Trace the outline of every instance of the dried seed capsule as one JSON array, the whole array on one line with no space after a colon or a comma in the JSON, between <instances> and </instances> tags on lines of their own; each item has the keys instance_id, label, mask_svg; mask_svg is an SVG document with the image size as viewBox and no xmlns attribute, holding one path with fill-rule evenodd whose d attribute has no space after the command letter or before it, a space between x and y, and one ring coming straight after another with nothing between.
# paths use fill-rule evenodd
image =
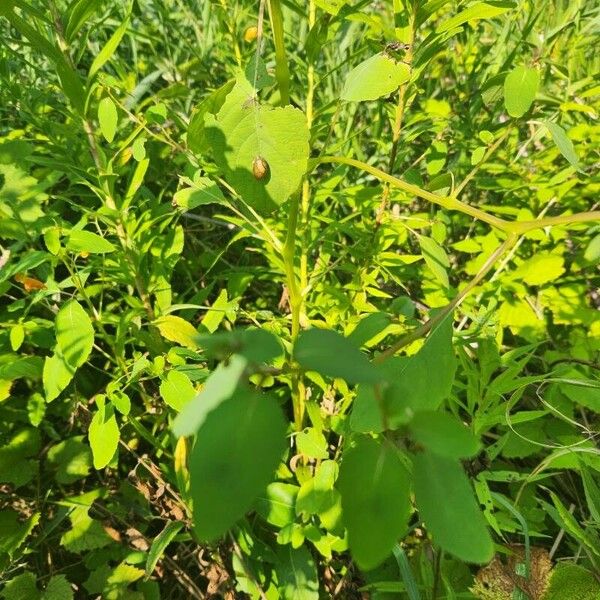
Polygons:
<instances>
[{"instance_id":1,"label":"dried seed capsule","mask_svg":"<svg viewBox=\"0 0 600 600\"><path fill-rule=\"evenodd\" d=\"M256 156L253 161L252 166L252 170L254 177L258 180L262 180L268 175L269 171L269 167L268 163L265 159L260 156Z\"/></svg>"}]
</instances>

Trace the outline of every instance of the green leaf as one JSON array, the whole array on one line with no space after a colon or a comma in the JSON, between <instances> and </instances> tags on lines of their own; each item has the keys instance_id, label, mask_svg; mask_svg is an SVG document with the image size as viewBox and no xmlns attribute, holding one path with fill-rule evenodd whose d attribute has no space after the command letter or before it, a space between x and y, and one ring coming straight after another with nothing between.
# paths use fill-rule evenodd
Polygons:
<instances>
[{"instance_id":1,"label":"green leaf","mask_svg":"<svg viewBox=\"0 0 600 600\"><path fill-rule=\"evenodd\" d=\"M190 182L193 185L181 189L176 192L173 197L173 202L183 210L190 211L199 206L212 203L221 204L225 203L225 198L217 184L207 177L200 177Z\"/></svg>"},{"instance_id":2,"label":"green leaf","mask_svg":"<svg viewBox=\"0 0 600 600\"><path fill-rule=\"evenodd\" d=\"M446 413L437 411L418 411L409 424L409 428L412 438L430 451L445 457L459 459L473 456L479 452L481 446L477 438L461 423L455 418Z\"/></svg>"},{"instance_id":3,"label":"green leaf","mask_svg":"<svg viewBox=\"0 0 600 600\"><path fill-rule=\"evenodd\" d=\"M344 452L338 484L342 499L343 519L348 531L350 549L353 557L361 569L368 570L378 566L391 554L394 545L406 530L410 513L409 485L408 474L399 456L396 448L386 441L382 443L367 437L360 437L354 447Z\"/></svg>"},{"instance_id":4,"label":"green leaf","mask_svg":"<svg viewBox=\"0 0 600 600\"><path fill-rule=\"evenodd\" d=\"M35 576L31 572L26 572L7 582L0 594L5 600L41 600L41 595L37 588Z\"/></svg>"},{"instance_id":5,"label":"green leaf","mask_svg":"<svg viewBox=\"0 0 600 600\"><path fill-rule=\"evenodd\" d=\"M197 348L196 337L199 334L192 324L180 317L172 315L165 315L153 322L163 337L168 340L179 344L193 350Z\"/></svg>"},{"instance_id":6,"label":"green leaf","mask_svg":"<svg viewBox=\"0 0 600 600\"><path fill-rule=\"evenodd\" d=\"M91 65L88 74L88 79L91 80L95 75L113 55L125 33L129 24L130 16L128 15L118 28L114 32L100 52L96 56Z\"/></svg>"},{"instance_id":7,"label":"green leaf","mask_svg":"<svg viewBox=\"0 0 600 600\"><path fill-rule=\"evenodd\" d=\"M327 442L323 434L315 428L310 427L303 430L296 435L296 445L298 452L310 458L317 459L324 459L329 457L327 446Z\"/></svg>"},{"instance_id":8,"label":"green leaf","mask_svg":"<svg viewBox=\"0 0 600 600\"><path fill-rule=\"evenodd\" d=\"M384 394L384 408L386 412L388 426L393 428L402 423L406 423L414 413L424 410L437 410L442 402L450 395L456 370L456 362L452 342L453 329L452 324L452 314L448 314L432 331L419 352L412 356L387 359L385 365L386 378L389 384ZM430 376L435 372L435 377Z\"/></svg>"},{"instance_id":9,"label":"green leaf","mask_svg":"<svg viewBox=\"0 0 600 600\"><path fill-rule=\"evenodd\" d=\"M48 452L47 459L50 466L56 470L55 479L58 483L65 484L70 484L88 475L92 464L92 459L89 447L82 441L84 436L76 436L62 441L52 447Z\"/></svg>"},{"instance_id":10,"label":"green leaf","mask_svg":"<svg viewBox=\"0 0 600 600\"><path fill-rule=\"evenodd\" d=\"M281 600L319 600L319 585L316 565L314 560L306 546L295 549L290 545L286 545L278 550L277 554L278 560L275 566L275 570L277 574L278 588Z\"/></svg>"},{"instance_id":11,"label":"green leaf","mask_svg":"<svg viewBox=\"0 0 600 600\"><path fill-rule=\"evenodd\" d=\"M73 590L70 584L64 575L56 575L51 577L45 590L42 594L41 600L72 600L74 596Z\"/></svg>"},{"instance_id":12,"label":"green leaf","mask_svg":"<svg viewBox=\"0 0 600 600\"><path fill-rule=\"evenodd\" d=\"M596 523L600 524L600 488L591 474L587 466L581 460L579 463L580 471L583 483L584 491L590 514Z\"/></svg>"},{"instance_id":13,"label":"green leaf","mask_svg":"<svg viewBox=\"0 0 600 600\"><path fill-rule=\"evenodd\" d=\"M481 564L490 561L494 552L494 547L483 516L477 503L469 481L458 461L437 455L427 451L413 456L413 478L416 501L420 516L435 543L444 550L464 561Z\"/></svg>"},{"instance_id":14,"label":"green leaf","mask_svg":"<svg viewBox=\"0 0 600 600\"><path fill-rule=\"evenodd\" d=\"M66 248L74 252L86 252L92 254L102 254L114 252L116 249L114 245L99 235L85 230L72 230L68 235L66 244Z\"/></svg>"},{"instance_id":15,"label":"green leaf","mask_svg":"<svg viewBox=\"0 0 600 600\"><path fill-rule=\"evenodd\" d=\"M299 187L303 176L306 171L309 151L308 139L309 135L304 114L299 110L289 106L277 108L259 105L253 88L243 75L239 75L236 83L216 117L208 114L205 125L205 133L216 163L223 172L227 181L242 197L246 202L259 212L268 213L287 200ZM268 174L258 180L253 173L253 163L258 156L268 163Z\"/></svg>"},{"instance_id":16,"label":"green leaf","mask_svg":"<svg viewBox=\"0 0 600 600\"><path fill-rule=\"evenodd\" d=\"M55 322L57 345L57 353L63 357L67 364L74 368L82 366L88 359L94 344L94 330L91 321L86 312L77 301L71 300L62 307L57 314Z\"/></svg>"},{"instance_id":17,"label":"green leaf","mask_svg":"<svg viewBox=\"0 0 600 600\"><path fill-rule=\"evenodd\" d=\"M541 285L557 279L565 272L564 265L564 259L561 255L548 252L538 252L519 266L519 267L513 274L514 279L522 279L527 285Z\"/></svg>"},{"instance_id":18,"label":"green leaf","mask_svg":"<svg viewBox=\"0 0 600 600\"><path fill-rule=\"evenodd\" d=\"M561 562L556 565L552 572L549 586L544 595L543 600L597 600L600 596L600 586L593 573L577 565L566 562Z\"/></svg>"},{"instance_id":19,"label":"green leaf","mask_svg":"<svg viewBox=\"0 0 600 600\"><path fill-rule=\"evenodd\" d=\"M72 510L69 516L71 523L71 528L61 536L61 545L71 552L75 553L102 548L115 542L109 536L99 522L88 516L89 506L79 506Z\"/></svg>"},{"instance_id":20,"label":"green leaf","mask_svg":"<svg viewBox=\"0 0 600 600\"><path fill-rule=\"evenodd\" d=\"M71 4L67 14L65 32L65 38L67 42L71 42L78 31L82 28L85 23L101 6L103 0L77 0Z\"/></svg>"},{"instance_id":21,"label":"green leaf","mask_svg":"<svg viewBox=\"0 0 600 600\"><path fill-rule=\"evenodd\" d=\"M304 369L317 372L325 376L344 379L351 384L364 382L369 383L377 383L382 379L378 370L356 346L342 335L332 330L314 328L300 332L294 350L294 358Z\"/></svg>"},{"instance_id":22,"label":"green leaf","mask_svg":"<svg viewBox=\"0 0 600 600\"><path fill-rule=\"evenodd\" d=\"M0 530L3 534L0 538L0 554L5 553L11 558L20 547L40 520L40 513L35 513L24 522L20 522L19 515L15 510L0 510Z\"/></svg>"},{"instance_id":23,"label":"green leaf","mask_svg":"<svg viewBox=\"0 0 600 600\"><path fill-rule=\"evenodd\" d=\"M446 269L448 269L450 265L448 257L444 249L432 238L424 236L419 236L419 243L421 248L421 252L426 263L436 277L444 287L449 288L449 281Z\"/></svg>"},{"instance_id":24,"label":"green leaf","mask_svg":"<svg viewBox=\"0 0 600 600\"><path fill-rule=\"evenodd\" d=\"M374 100L392 93L401 85L409 80L411 74L409 66L405 63L396 61L385 53L379 53L364 61L351 70L347 76L341 95L341 100L356 102Z\"/></svg>"},{"instance_id":25,"label":"green leaf","mask_svg":"<svg viewBox=\"0 0 600 600\"><path fill-rule=\"evenodd\" d=\"M208 414L226 400L232 396L247 366L247 362L243 357L235 356L228 363L219 365L205 382L202 391L191 401L185 405L175 420L173 426L175 436L187 436L195 434L205 421Z\"/></svg>"},{"instance_id":26,"label":"green leaf","mask_svg":"<svg viewBox=\"0 0 600 600\"><path fill-rule=\"evenodd\" d=\"M98 109L98 119L101 133L107 142L111 143L113 140L117 131L118 117L117 109L113 101L110 97L105 97L99 102Z\"/></svg>"},{"instance_id":27,"label":"green leaf","mask_svg":"<svg viewBox=\"0 0 600 600\"><path fill-rule=\"evenodd\" d=\"M196 339L199 345L209 357L223 360L234 354L242 355L248 362L256 364L264 363L279 357L283 354L283 348L280 341L275 335L264 329L251 327L246 329L235 329L230 332L217 333L210 335L198 335Z\"/></svg>"},{"instance_id":28,"label":"green leaf","mask_svg":"<svg viewBox=\"0 0 600 600\"><path fill-rule=\"evenodd\" d=\"M437 28L436 33L440 34L456 28L466 23L472 23L478 20L485 19L489 19L497 16L515 7L515 2L491 2L476 2L456 15L445 21Z\"/></svg>"},{"instance_id":29,"label":"green leaf","mask_svg":"<svg viewBox=\"0 0 600 600\"><path fill-rule=\"evenodd\" d=\"M230 304L228 300L227 288L223 288L211 307L206 313L202 320L202 324L210 333L214 333L218 328L225 316L227 311L230 309Z\"/></svg>"},{"instance_id":30,"label":"green leaf","mask_svg":"<svg viewBox=\"0 0 600 600\"><path fill-rule=\"evenodd\" d=\"M181 372L176 370L172 370L168 372L166 379L160 385L160 392L161 396L169 406L179 412L189 402L196 396L196 390L187 376Z\"/></svg>"},{"instance_id":31,"label":"green leaf","mask_svg":"<svg viewBox=\"0 0 600 600\"><path fill-rule=\"evenodd\" d=\"M368 344L368 342L380 334L392 322L391 318L388 314L381 312L376 312L368 315L362 319L350 334L347 339L354 345L358 347L364 346Z\"/></svg>"},{"instance_id":32,"label":"green leaf","mask_svg":"<svg viewBox=\"0 0 600 600\"><path fill-rule=\"evenodd\" d=\"M257 393L241 388L235 394L209 413L198 433L190 458L189 466L193 504L193 517L196 534L202 541L214 541L225 533L249 510L256 499L267 487L281 458L285 445L286 424L276 400L270 396Z\"/></svg>"},{"instance_id":33,"label":"green leaf","mask_svg":"<svg viewBox=\"0 0 600 600\"><path fill-rule=\"evenodd\" d=\"M93 417L89 427L88 434L89 441L93 456L93 462L94 468L98 470L107 466L111 461L117 450L120 436L119 428L117 422L114 409L110 403L105 403L101 402L99 407Z\"/></svg>"},{"instance_id":34,"label":"green leaf","mask_svg":"<svg viewBox=\"0 0 600 600\"><path fill-rule=\"evenodd\" d=\"M51 356L45 358L43 369L43 384L45 397L47 402L51 402L58 397L63 390L67 387L73 378L76 371L76 368L68 364L60 352L56 352Z\"/></svg>"},{"instance_id":35,"label":"green leaf","mask_svg":"<svg viewBox=\"0 0 600 600\"><path fill-rule=\"evenodd\" d=\"M10 339L11 349L16 352L21 346L25 338L25 330L23 324L17 323L11 328L10 333Z\"/></svg>"},{"instance_id":36,"label":"green leaf","mask_svg":"<svg viewBox=\"0 0 600 600\"><path fill-rule=\"evenodd\" d=\"M294 522L296 514L295 509L296 498L300 488L296 485L278 482L273 482L268 485L264 495L259 498L256 504L256 510L266 521L275 526L281 528Z\"/></svg>"},{"instance_id":37,"label":"green leaf","mask_svg":"<svg viewBox=\"0 0 600 600\"><path fill-rule=\"evenodd\" d=\"M539 74L536 69L520 66L512 70L507 76L504 83L504 100L506 109L510 116L517 118L523 116L529 109L535 98L539 84Z\"/></svg>"},{"instance_id":38,"label":"green leaf","mask_svg":"<svg viewBox=\"0 0 600 600\"><path fill-rule=\"evenodd\" d=\"M584 253L584 259L589 262L593 263L597 263L600 259L600 234L598 234L589 242Z\"/></svg>"},{"instance_id":39,"label":"green leaf","mask_svg":"<svg viewBox=\"0 0 600 600\"><path fill-rule=\"evenodd\" d=\"M562 155L571 165L577 169L581 166L576 152L573 143L567 135L564 129L555 123L548 121L544 121L543 124L550 134L555 144Z\"/></svg>"},{"instance_id":40,"label":"green leaf","mask_svg":"<svg viewBox=\"0 0 600 600\"><path fill-rule=\"evenodd\" d=\"M145 569L146 577L150 577L152 574L158 562L168 546L182 528L185 525L181 522L175 521L169 521L160 533L153 540L147 557Z\"/></svg>"}]
</instances>

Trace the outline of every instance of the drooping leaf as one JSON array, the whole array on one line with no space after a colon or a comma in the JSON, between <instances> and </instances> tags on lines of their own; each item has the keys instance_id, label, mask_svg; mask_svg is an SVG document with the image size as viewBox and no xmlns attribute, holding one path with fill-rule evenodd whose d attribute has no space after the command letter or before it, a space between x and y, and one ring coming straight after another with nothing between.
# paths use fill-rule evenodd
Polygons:
<instances>
[{"instance_id":1,"label":"drooping leaf","mask_svg":"<svg viewBox=\"0 0 600 600\"><path fill-rule=\"evenodd\" d=\"M543 123L550 134L555 144L562 155L571 165L577 169L580 169L580 162L572 142L563 128L557 124L550 121L544 121Z\"/></svg>"},{"instance_id":2,"label":"drooping leaf","mask_svg":"<svg viewBox=\"0 0 600 600\"><path fill-rule=\"evenodd\" d=\"M420 517L432 537L434 543L449 553L466 562L479 563L486 563L493 557L494 547L483 516L479 507L468 479L458 461L426 451L413 456L413 477L416 502Z\"/></svg>"},{"instance_id":3,"label":"drooping leaf","mask_svg":"<svg viewBox=\"0 0 600 600\"><path fill-rule=\"evenodd\" d=\"M535 98L538 89L539 81L539 74L536 69L520 66L512 70L507 76L504 83L504 99L506 109L510 116L517 118L523 116L529 109Z\"/></svg>"},{"instance_id":4,"label":"drooping leaf","mask_svg":"<svg viewBox=\"0 0 600 600\"><path fill-rule=\"evenodd\" d=\"M118 117L117 109L113 101L110 97L105 97L99 102L98 109L98 119L101 133L107 142L111 143L113 140L117 131Z\"/></svg>"},{"instance_id":5,"label":"drooping leaf","mask_svg":"<svg viewBox=\"0 0 600 600\"><path fill-rule=\"evenodd\" d=\"M410 513L409 486L408 474L398 455L398 451L387 442L382 443L367 437L361 437L355 446L344 453L337 486L342 496L343 519L348 531L350 549L355 560L362 569L369 570L383 562L391 553L394 545L406 530Z\"/></svg>"},{"instance_id":6,"label":"drooping leaf","mask_svg":"<svg viewBox=\"0 0 600 600\"><path fill-rule=\"evenodd\" d=\"M87 360L91 352L94 341L94 330L90 319L87 313L77 301L71 300L64 305L58 312L55 320L55 324L57 344L57 350L62 356L68 365L74 368L82 366Z\"/></svg>"},{"instance_id":7,"label":"drooping leaf","mask_svg":"<svg viewBox=\"0 0 600 600\"><path fill-rule=\"evenodd\" d=\"M345 379L349 383L376 383L382 380L378 370L354 344L335 331L323 329L313 328L300 333L294 349L294 358L304 369L316 371L326 376Z\"/></svg>"},{"instance_id":8,"label":"drooping leaf","mask_svg":"<svg viewBox=\"0 0 600 600\"><path fill-rule=\"evenodd\" d=\"M93 464L95 469L99 470L105 467L109 464L117 450L120 434L114 410L111 404L101 402L99 407L93 417L88 430L88 436L93 457Z\"/></svg>"},{"instance_id":9,"label":"drooping leaf","mask_svg":"<svg viewBox=\"0 0 600 600\"><path fill-rule=\"evenodd\" d=\"M183 210L190 211L199 206L213 203L222 204L225 199L219 187L209 177L200 177L190 182L190 187L185 187L177 191L173 197L173 202Z\"/></svg>"},{"instance_id":10,"label":"drooping leaf","mask_svg":"<svg viewBox=\"0 0 600 600\"><path fill-rule=\"evenodd\" d=\"M480 444L476 437L463 425L455 418L446 413L437 411L418 411L409 424L410 433L414 440L432 452L450 458L463 458L474 456L480 449Z\"/></svg>"},{"instance_id":11,"label":"drooping leaf","mask_svg":"<svg viewBox=\"0 0 600 600\"><path fill-rule=\"evenodd\" d=\"M309 151L306 120L301 111L290 106L275 108L259 105L252 85L244 75L238 75L236 84L216 116L208 115L205 122L205 135L217 164L224 173L227 181L242 197L246 202L259 212L268 213L283 203L299 188L302 177L306 171ZM268 166L267 173L258 179L253 172L253 164L258 157L264 160Z\"/></svg>"},{"instance_id":12,"label":"drooping leaf","mask_svg":"<svg viewBox=\"0 0 600 600\"><path fill-rule=\"evenodd\" d=\"M456 360L452 344L453 327L452 326L452 314L448 314L432 331L422 347L414 356L388 359L385 372L388 386L384 394L384 408L386 413L388 426L392 428L409 420L415 412L422 410L437 410L443 400L450 395L456 370Z\"/></svg>"},{"instance_id":13,"label":"drooping leaf","mask_svg":"<svg viewBox=\"0 0 600 600\"><path fill-rule=\"evenodd\" d=\"M377 99L383 96L389 95L410 79L410 68L406 63L396 61L385 53L379 53L356 66L346 77L345 83L341 95L341 100L357 102Z\"/></svg>"},{"instance_id":14,"label":"drooping leaf","mask_svg":"<svg viewBox=\"0 0 600 600\"><path fill-rule=\"evenodd\" d=\"M57 398L60 394L69 384L73 378L76 368L68 364L61 353L55 353L51 356L46 358L44 362L43 373L43 384L45 397L47 402L51 402Z\"/></svg>"},{"instance_id":15,"label":"drooping leaf","mask_svg":"<svg viewBox=\"0 0 600 600\"><path fill-rule=\"evenodd\" d=\"M235 394L209 413L199 430L190 458L189 469L190 473L194 528L200 540L213 541L223 535L249 510L256 499L266 488L273 475L284 449L286 425L276 400L272 397L240 388Z\"/></svg>"},{"instance_id":16,"label":"drooping leaf","mask_svg":"<svg viewBox=\"0 0 600 600\"><path fill-rule=\"evenodd\" d=\"M208 414L226 400L231 397L238 385L241 377L247 367L247 362L243 357L235 356L228 363L219 365L204 383L204 387L199 394L185 405L175 420L173 426L173 430L176 436L186 436L193 435L203 424Z\"/></svg>"}]
</instances>

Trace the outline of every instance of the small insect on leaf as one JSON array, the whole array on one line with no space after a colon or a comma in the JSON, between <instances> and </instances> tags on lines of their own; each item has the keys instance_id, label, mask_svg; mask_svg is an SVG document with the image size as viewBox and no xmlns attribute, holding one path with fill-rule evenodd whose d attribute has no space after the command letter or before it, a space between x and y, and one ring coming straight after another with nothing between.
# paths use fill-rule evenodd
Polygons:
<instances>
[{"instance_id":1,"label":"small insect on leaf","mask_svg":"<svg viewBox=\"0 0 600 600\"><path fill-rule=\"evenodd\" d=\"M262 180L268 175L269 171L269 164L265 159L260 156L256 156L253 161L252 166L252 170L254 177L258 180Z\"/></svg>"},{"instance_id":2,"label":"small insect on leaf","mask_svg":"<svg viewBox=\"0 0 600 600\"><path fill-rule=\"evenodd\" d=\"M37 290L46 289L46 285L42 282L34 278L28 277L22 273L17 273L14 278L17 282L21 283L25 291L29 292Z\"/></svg>"}]
</instances>

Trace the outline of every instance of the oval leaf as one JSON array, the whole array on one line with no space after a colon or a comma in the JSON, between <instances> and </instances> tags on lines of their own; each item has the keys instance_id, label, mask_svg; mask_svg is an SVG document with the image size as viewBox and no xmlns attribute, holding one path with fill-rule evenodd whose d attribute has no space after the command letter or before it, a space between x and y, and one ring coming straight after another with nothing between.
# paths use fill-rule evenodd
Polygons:
<instances>
[{"instance_id":1,"label":"oval leaf","mask_svg":"<svg viewBox=\"0 0 600 600\"><path fill-rule=\"evenodd\" d=\"M520 66L509 73L506 78L504 84L504 96L506 111L513 117L520 117L528 111L535 98L539 83L539 75L536 69Z\"/></svg>"},{"instance_id":2,"label":"oval leaf","mask_svg":"<svg viewBox=\"0 0 600 600\"><path fill-rule=\"evenodd\" d=\"M116 133L118 121L118 116L117 109L111 98L105 97L99 102L98 109L98 119L101 133L108 143L112 142Z\"/></svg>"},{"instance_id":3,"label":"oval leaf","mask_svg":"<svg viewBox=\"0 0 600 600\"><path fill-rule=\"evenodd\" d=\"M93 457L93 464L95 469L101 469L107 466L111 461L117 449L120 435L113 407L109 404L103 404L93 416L88 432L88 437Z\"/></svg>"},{"instance_id":4,"label":"oval leaf","mask_svg":"<svg viewBox=\"0 0 600 600\"><path fill-rule=\"evenodd\" d=\"M357 102L361 101L374 100L392 93L402 84L410 79L410 68L404 63L396 61L384 53L380 53L360 63L347 75L341 95L342 100Z\"/></svg>"},{"instance_id":5,"label":"oval leaf","mask_svg":"<svg viewBox=\"0 0 600 600\"><path fill-rule=\"evenodd\" d=\"M277 402L274 398L247 390L239 390L236 394L221 404L209 414L199 431L191 454L189 466L193 504L193 518L196 534L201 541L213 541L225 533L249 510L256 499L266 488L272 477L282 455L285 445L286 424Z\"/></svg>"},{"instance_id":6,"label":"oval leaf","mask_svg":"<svg viewBox=\"0 0 600 600\"><path fill-rule=\"evenodd\" d=\"M348 530L349 544L353 557L361 568L366 570L374 568L382 562L391 554L393 546L406 529L410 512L409 489L408 474L395 448L387 442L382 444L370 438L365 437L360 439L357 445L344 453L338 484L342 499L343 519Z\"/></svg>"},{"instance_id":7,"label":"oval leaf","mask_svg":"<svg viewBox=\"0 0 600 600\"><path fill-rule=\"evenodd\" d=\"M67 364L74 368L80 367L86 362L91 352L94 341L94 330L90 319L85 311L77 301L73 300L66 303L59 311L56 317L55 324L57 343L57 349L64 358Z\"/></svg>"},{"instance_id":8,"label":"oval leaf","mask_svg":"<svg viewBox=\"0 0 600 600\"><path fill-rule=\"evenodd\" d=\"M482 513L477 503L471 486L459 462L427 451L413 456L413 478L416 501L420 517L437 545L462 560L474 563L487 563L492 557L495 550Z\"/></svg>"},{"instance_id":9,"label":"oval leaf","mask_svg":"<svg viewBox=\"0 0 600 600\"><path fill-rule=\"evenodd\" d=\"M114 252L116 249L114 245L99 235L85 230L74 230L69 233L66 245L66 249L76 252L86 252L92 254L101 254Z\"/></svg>"}]
</instances>

